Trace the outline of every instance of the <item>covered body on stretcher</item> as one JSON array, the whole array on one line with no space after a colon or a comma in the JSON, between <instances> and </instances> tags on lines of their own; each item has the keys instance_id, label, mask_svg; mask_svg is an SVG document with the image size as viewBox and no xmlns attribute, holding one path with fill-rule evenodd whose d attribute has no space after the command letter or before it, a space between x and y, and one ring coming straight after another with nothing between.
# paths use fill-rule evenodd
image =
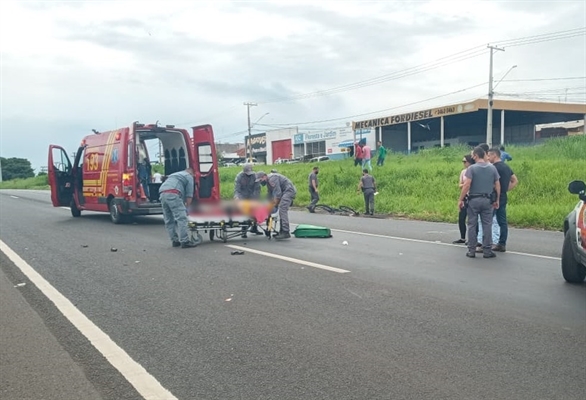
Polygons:
<instances>
[{"instance_id":1,"label":"covered body on stretcher","mask_svg":"<svg viewBox=\"0 0 586 400\"><path fill-rule=\"evenodd\" d=\"M232 201L224 201L212 204L203 204L192 207L188 212L188 225L191 231L196 233L202 231L210 233L210 241L216 236L225 241L229 238L239 236L250 228L255 225L259 226L270 238L270 233L274 228L274 221L277 217L277 213L272 202L253 200L234 200Z\"/></svg>"}]
</instances>

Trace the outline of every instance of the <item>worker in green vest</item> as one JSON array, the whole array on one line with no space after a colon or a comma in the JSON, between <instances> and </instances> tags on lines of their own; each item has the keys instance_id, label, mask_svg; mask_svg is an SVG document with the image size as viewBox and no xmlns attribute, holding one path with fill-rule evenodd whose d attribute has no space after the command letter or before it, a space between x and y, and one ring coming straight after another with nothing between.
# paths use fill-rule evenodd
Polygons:
<instances>
[{"instance_id":1,"label":"worker in green vest","mask_svg":"<svg viewBox=\"0 0 586 400\"><path fill-rule=\"evenodd\" d=\"M387 151L387 149L383 146L381 141L380 141L378 142L377 143L378 147L378 151L377 166L383 166L386 157Z\"/></svg>"}]
</instances>

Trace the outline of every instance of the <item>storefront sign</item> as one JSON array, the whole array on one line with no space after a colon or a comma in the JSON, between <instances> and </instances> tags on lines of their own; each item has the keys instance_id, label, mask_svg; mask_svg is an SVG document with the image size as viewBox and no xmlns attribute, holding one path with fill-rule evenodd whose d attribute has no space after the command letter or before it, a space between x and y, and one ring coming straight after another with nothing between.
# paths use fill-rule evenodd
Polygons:
<instances>
[{"instance_id":1,"label":"storefront sign","mask_svg":"<svg viewBox=\"0 0 586 400\"><path fill-rule=\"evenodd\" d=\"M375 128L375 127L392 125L415 121L423 120L438 117L456 114L464 112L469 112L476 111L477 107L473 104L468 104L464 105L460 104L456 105L448 106L409 113L396 115L387 117L368 120L355 122L352 123L353 129Z\"/></svg>"},{"instance_id":2,"label":"storefront sign","mask_svg":"<svg viewBox=\"0 0 586 400\"><path fill-rule=\"evenodd\" d=\"M330 140L334 139L338 136L336 131L324 131L326 132L312 133L308 133L304 134L304 141L307 142L317 141Z\"/></svg>"},{"instance_id":3,"label":"storefront sign","mask_svg":"<svg viewBox=\"0 0 586 400\"><path fill-rule=\"evenodd\" d=\"M252 154L262 153L266 153L266 133L251 135L250 140L252 147ZM246 151L248 152L249 145L248 141L249 137L246 135L244 139Z\"/></svg>"},{"instance_id":4,"label":"storefront sign","mask_svg":"<svg viewBox=\"0 0 586 400\"><path fill-rule=\"evenodd\" d=\"M295 134L293 138L293 143L296 144L302 144L304 141L304 134L300 133L301 134Z\"/></svg>"}]
</instances>

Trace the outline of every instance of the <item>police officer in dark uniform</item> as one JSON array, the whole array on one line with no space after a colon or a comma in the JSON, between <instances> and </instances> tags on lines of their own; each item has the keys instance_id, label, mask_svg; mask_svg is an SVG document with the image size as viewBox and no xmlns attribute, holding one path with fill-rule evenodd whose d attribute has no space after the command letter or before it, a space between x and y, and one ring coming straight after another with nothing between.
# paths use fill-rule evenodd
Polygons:
<instances>
[{"instance_id":1,"label":"police officer in dark uniform","mask_svg":"<svg viewBox=\"0 0 586 400\"><path fill-rule=\"evenodd\" d=\"M256 174L258 182L267 186L269 199L273 200L276 207L278 207L281 226L280 232L275 237L277 240L290 238L290 227L288 215L289 208L292 204L297 192L293 183L286 177L278 173L267 174L261 171Z\"/></svg>"},{"instance_id":2,"label":"police officer in dark uniform","mask_svg":"<svg viewBox=\"0 0 586 400\"><path fill-rule=\"evenodd\" d=\"M260 197L260 183L256 181L256 176L252 168L252 164L248 163L243 165L243 170L236 175L234 186L234 200L258 200ZM256 221L251 228L251 233L254 233L258 235L263 235L258 229ZM241 237L246 238L247 236L247 228L243 227Z\"/></svg>"},{"instance_id":3,"label":"police officer in dark uniform","mask_svg":"<svg viewBox=\"0 0 586 400\"><path fill-rule=\"evenodd\" d=\"M459 210L464 207L464 198L468 193L468 248L467 257L474 258L475 254L476 244L474 240L477 236L478 232L478 216L480 216L483 232L483 247L484 258L493 258L497 255L491 250L492 240L492 230L493 210L498 209L500 192L499 174L494 166L485 160L486 154L483 148L479 146L474 149L472 154L475 164L469 166L465 173L466 179L462 188L458 203ZM493 199L493 193L497 194Z\"/></svg>"}]
</instances>

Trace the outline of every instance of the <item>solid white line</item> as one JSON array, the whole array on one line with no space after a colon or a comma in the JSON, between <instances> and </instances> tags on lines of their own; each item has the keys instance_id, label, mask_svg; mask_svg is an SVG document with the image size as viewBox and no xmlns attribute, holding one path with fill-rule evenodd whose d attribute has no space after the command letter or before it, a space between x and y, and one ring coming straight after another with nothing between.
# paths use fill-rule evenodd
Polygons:
<instances>
[{"instance_id":1,"label":"solid white line","mask_svg":"<svg viewBox=\"0 0 586 400\"><path fill-rule=\"evenodd\" d=\"M16 199L20 198L19 197L12 195L9 197Z\"/></svg>"},{"instance_id":2,"label":"solid white line","mask_svg":"<svg viewBox=\"0 0 586 400\"><path fill-rule=\"evenodd\" d=\"M404 241L438 245L454 247L463 248L462 246L449 243L445 243L436 241L399 237L394 236L353 231L336 229L331 229L331 231L358 235L372 237L376 237ZM562 258L549 256L527 253L511 251L507 251L507 253L531 257L560 261ZM296 225L295 223L290 225Z\"/></svg>"},{"instance_id":3,"label":"solid white line","mask_svg":"<svg viewBox=\"0 0 586 400\"><path fill-rule=\"evenodd\" d=\"M48 299L52 301L59 310L93 345L127 380L145 399L154 400L164 399L177 400L177 398L166 389L138 363L134 360L105 333L101 330L89 319L16 253L0 240L0 250L5 253L8 257L39 289Z\"/></svg>"},{"instance_id":4,"label":"solid white line","mask_svg":"<svg viewBox=\"0 0 586 400\"><path fill-rule=\"evenodd\" d=\"M234 249L257 254L290 262L298 264L316 268L338 273L349 273L350 271L321 264L312 262L289 257L276 254L239 246L233 245L226 245L226 246Z\"/></svg>"}]
</instances>

